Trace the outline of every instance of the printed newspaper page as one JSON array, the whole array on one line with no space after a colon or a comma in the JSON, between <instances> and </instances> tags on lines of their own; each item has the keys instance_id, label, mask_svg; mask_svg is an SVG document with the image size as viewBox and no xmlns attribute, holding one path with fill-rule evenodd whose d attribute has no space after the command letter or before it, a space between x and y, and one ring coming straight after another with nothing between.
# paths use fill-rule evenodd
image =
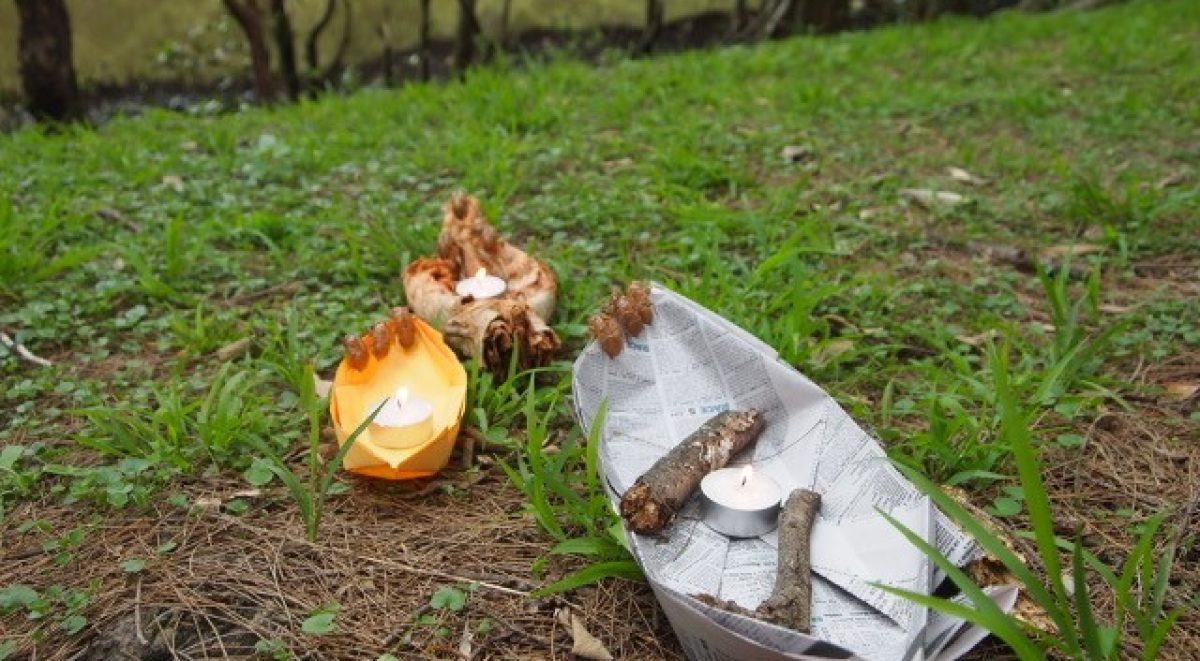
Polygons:
<instances>
[{"instance_id":1,"label":"printed newspaper page","mask_svg":"<svg viewBox=\"0 0 1200 661\"><path fill-rule=\"evenodd\" d=\"M577 417L586 432L602 402L609 408L600 448L601 467L615 500L662 455L712 416L724 410L757 408L765 412L766 426L752 449L733 461L752 464L779 482L785 493L803 486L823 495L811 548L814 577L811 637L705 606L689 595L709 594L753 610L771 591L775 574L777 534L739 541L728 538L703 524L695 497L662 536L629 535L632 547L691 659L743 658L744 645L756 646L755 658L832 658L905 659L931 658L940 649L962 650L965 636L961 622L929 614L926 609L874 587L880 583L928 593L937 575L929 561L878 513L884 510L930 541L957 564L965 564L975 551L973 543L892 466L881 447L823 390L781 360L770 347L714 313L656 284L652 289L654 320L638 338L628 338L621 354L612 360L592 342L574 364L573 394Z\"/></svg>"}]
</instances>

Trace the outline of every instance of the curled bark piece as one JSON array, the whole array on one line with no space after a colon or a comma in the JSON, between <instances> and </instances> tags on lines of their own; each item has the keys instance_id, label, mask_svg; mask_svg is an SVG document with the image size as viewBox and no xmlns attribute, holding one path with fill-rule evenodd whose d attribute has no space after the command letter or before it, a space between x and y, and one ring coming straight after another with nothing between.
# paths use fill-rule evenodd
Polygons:
<instances>
[{"instance_id":1,"label":"curled bark piece","mask_svg":"<svg viewBox=\"0 0 1200 661\"><path fill-rule=\"evenodd\" d=\"M622 351L624 343L620 326L612 317L605 313L601 313L591 317L589 321L589 330L598 342L605 353L611 358L615 358Z\"/></svg>"},{"instance_id":2,"label":"curled bark piece","mask_svg":"<svg viewBox=\"0 0 1200 661\"><path fill-rule=\"evenodd\" d=\"M403 282L407 300L413 311L418 316L436 324L445 321L461 304L461 298L455 292L459 271L452 261L438 258L422 258L414 261L404 271Z\"/></svg>"},{"instance_id":3,"label":"curled bark piece","mask_svg":"<svg viewBox=\"0 0 1200 661\"><path fill-rule=\"evenodd\" d=\"M480 356L484 364L494 370L507 370L515 350L519 352L519 364L523 369L547 365L561 346L561 341L551 328L522 301L509 299L489 299L466 303L444 324L443 331L446 342L457 352L464 355Z\"/></svg>"},{"instance_id":4,"label":"curled bark piece","mask_svg":"<svg viewBox=\"0 0 1200 661\"><path fill-rule=\"evenodd\" d=\"M353 370L361 370L366 366L369 359L369 354L366 345L359 336L353 334L349 334L344 337L343 342L347 363Z\"/></svg>"},{"instance_id":5,"label":"curled bark piece","mask_svg":"<svg viewBox=\"0 0 1200 661\"><path fill-rule=\"evenodd\" d=\"M764 427L764 417L761 411L752 409L747 411L725 411L713 417L661 458L626 491L621 500L620 511L631 530L644 534L655 533L666 527L693 492L705 475L726 465L731 457L751 443Z\"/></svg>"},{"instance_id":6,"label":"curled bark piece","mask_svg":"<svg viewBox=\"0 0 1200 661\"><path fill-rule=\"evenodd\" d=\"M789 496L780 514L777 575L771 596L759 606L756 612L763 619L803 633L809 633L811 605L811 532L820 504L821 497L818 493L805 489L795 489Z\"/></svg>"},{"instance_id":7,"label":"curled bark piece","mask_svg":"<svg viewBox=\"0 0 1200 661\"><path fill-rule=\"evenodd\" d=\"M389 326L400 344L404 348L410 348L415 341L415 327L412 314L407 307L397 307L392 309L389 321Z\"/></svg>"},{"instance_id":8,"label":"curled bark piece","mask_svg":"<svg viewBox=\"0 0 1200 661\"><path fill-rule=\"evenodd\" d=\"M372 327L371 336L371 351L377 360L382 360L388 353L394 340L389 325L385 322L378 322Z\"/></svg>"}]
</instances>

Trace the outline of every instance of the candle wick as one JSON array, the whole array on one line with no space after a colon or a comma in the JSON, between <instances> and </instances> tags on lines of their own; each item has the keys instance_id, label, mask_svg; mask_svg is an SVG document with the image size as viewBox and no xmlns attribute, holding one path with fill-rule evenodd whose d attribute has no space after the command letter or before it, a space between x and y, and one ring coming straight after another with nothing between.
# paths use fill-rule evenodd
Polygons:
<instances>
[{"instance_id":1,"label":"candle wick","mask_svg":"<svg viewBox=\"0 0 1200 661\"><path fill-rule=\"evenodd\" d=\"M747 477L743 475L739 487L744 487L747 481Z\"/></svg>"}]
</instances>

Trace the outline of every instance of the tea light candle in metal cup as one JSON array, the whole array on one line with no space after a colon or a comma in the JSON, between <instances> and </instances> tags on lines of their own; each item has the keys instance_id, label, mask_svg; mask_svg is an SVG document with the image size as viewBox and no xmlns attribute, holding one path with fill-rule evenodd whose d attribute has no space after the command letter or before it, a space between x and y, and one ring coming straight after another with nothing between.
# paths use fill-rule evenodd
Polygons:
<instances>
[{"instance_id":1,"label":"tea light candle in metal cup","mask_svg":"<svg viewBox=\"0 0 1200 661\"><path fill-rule=\"evenodd\" d=\"M472 297L477 300L493 298L501 295L507 290L507 285L504 279L487 274L486 268L481 268L471 277L457 282L455 289L457 294L462 297Z\"/></svg>"},{"instance_id":2,"label":"tea light candle in metal cup","mask_svg":"<svg viewBox=\"0 0 1200 661\"><path fill-rule=\"evenodd\" d=\"M739 538L757 537L769 533L777 527L782 497L782 490L777 482L765 474L756 473L750 465L739 468L734 467L717 470L705 476L701 482L701 490L704 522L711 528L730 537Z\"/></svg>"},{"instance_id":3,"label":"tea light candle in metal cup","mask_svg":"<svg viewBox=\"0 0 1200 661\"><path fill-rule=\"evenodd\" d=\"M418 445L429 439L433 433L432 420L433 406L425 400L409 395L408 388L400 387L394 396L386 400L382 408L372 422L372 438L377 445L392 449L403 449Z\"/></svg>"}]
</instances>

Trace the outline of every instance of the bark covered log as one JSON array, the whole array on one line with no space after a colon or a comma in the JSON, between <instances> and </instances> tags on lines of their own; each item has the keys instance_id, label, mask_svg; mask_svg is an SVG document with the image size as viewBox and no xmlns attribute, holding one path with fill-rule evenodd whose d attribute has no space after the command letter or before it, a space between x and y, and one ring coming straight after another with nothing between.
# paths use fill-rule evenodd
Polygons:
<instances>
[{"instance_id":1,"label":"bark covered log","mask_svg":"<svg viewBox=\"0 0 1200 661\"><path fill-rule=\"evenodd\" d=\"M753 409L746 411L725 411L710 419L661 458L626 491L621 500L620 511L631 530L644 534L656 533L666 527L694 491L705 475L726 465L731 457L746 447L758 436L764 425L764 417L761 411Z\"/></svg>"},{"instance_id":2,"label":"bark covered log","mask_svg":"<svg viewBox=\"0 0 1200 661\"><path fill-rule=\"evenodd\" d=\"M416 260L405 269L404 286L409 303L416 315L442 325L448 344L464 357L479 356L487 368L495 372L506 371L515 351L523 368L547 365L561 346L561 341L547 322L556 308L557 280L547 265L507 242L483 216L477 199L459 194L447 205L438 244L439 257ZM508 288L501 297L482 300L459 296L454 289L458 281L477 272L481 268L505 280Z\"/></svg>"},{"instance_id":3,"label":"bark covered log","mask_svg":"<svg viewBox=\"0 0 1200 661\"><path fill-rule=\"evenodd\" d=\"M808 633L810 624L811 602L811 532L820 504L821 497L818 493L805 489L796 489L789 496L780 514L777 575L771 596L758 607L757 612L761 618L802 633Z\"/></svg>"}]
</instances>

